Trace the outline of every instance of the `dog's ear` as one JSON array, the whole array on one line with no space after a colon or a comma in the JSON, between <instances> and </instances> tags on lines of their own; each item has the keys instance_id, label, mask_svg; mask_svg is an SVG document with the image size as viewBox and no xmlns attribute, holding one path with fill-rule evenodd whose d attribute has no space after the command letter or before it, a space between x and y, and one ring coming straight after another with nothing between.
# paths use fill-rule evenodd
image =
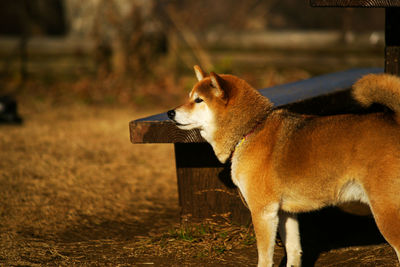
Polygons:
<instances>
[{"instance_id":1,"label":"dog's ear","mask_svg":"<svg viewBox=\"0 0 400 267\"><path fill-rule=\"evenodd\" d=\"M222 86L222 78L215 73L213 72L210 73L211 84L214 89L215 95L216 96L224 100L228 99L227 98L227 93Z\"/></svg>"},{"instance_id":2,"label":"dog's ear","mask_svg":"<svg viewBox=\"0 0 400 267\"><path fill-rule=\"evenodd\" d=\"M195 65L194 68L195 73L198 80L199 81L203 80L206 75L205 74L203 70L197 65Z\"/></svg>"}]
</instances>

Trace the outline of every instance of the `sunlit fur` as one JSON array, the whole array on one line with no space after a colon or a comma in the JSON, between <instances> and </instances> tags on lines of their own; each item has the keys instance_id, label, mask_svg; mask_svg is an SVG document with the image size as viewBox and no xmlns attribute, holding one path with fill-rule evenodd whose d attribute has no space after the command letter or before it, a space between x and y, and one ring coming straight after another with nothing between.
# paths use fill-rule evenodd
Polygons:
<instances>
[{"instance_id":1,"label":"sunlit fur","mask_svg":"<svg viewBox=\"0 0 400 267\"><path fill-rule=\"evenodd\" d=\"M202 135L212 146L219 160L224 162L231 158L232 164L232 180L239 188L250 209L256 234L259 259L258 266L273 266L273 248L278 225L286 248L288 266L301 266L301 251L297 219L295 213L315 210L330 205L334 205L350 201L359 201L369 205L380 231L399 256L400 246L400 137L399 115L400 108L400 78L388 75L367 75L354 85L354 97L366 106L375 101L385 105L393 111L360 115L351 114L320 117L295 114L283 109L273 109L271 102L243 80L231 75L219 75L212 73L206 78L200 68L198 77L202 78L194 87L187 103L177 108L175 121L179 123L182 129L200 129ZM196 96L204 99L202 103L195 103ZM246 139L240 146L236 146L246 134Z\"/></svg>"}]
</instances>

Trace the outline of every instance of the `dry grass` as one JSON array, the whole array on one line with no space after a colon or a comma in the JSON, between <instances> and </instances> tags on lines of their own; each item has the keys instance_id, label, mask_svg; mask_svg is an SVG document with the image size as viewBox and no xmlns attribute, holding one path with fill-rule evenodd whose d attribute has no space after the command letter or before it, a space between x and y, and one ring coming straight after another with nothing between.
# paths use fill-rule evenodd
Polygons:
<instances>
[{"instance_id":1,"label":"dry grass","mask_svg":"<svg viewBox=\"0 0 400 267\"><path fill-rule=\"evenodd\" d=\"M210 218L201 223L188 223L183 221L180 225L176 225L167 231L155 232L151 232L150 237L144 236L137 242L137 246L135 251L136 255L142 257L146 255L160 257L167 255L174 255L175 259L184 260L190 258L201 260L216 260L223 263L228 258L233 257L236 250L246 248L254 248L256 240L252 226L247 227L233 224L227 220L225 222L219 221L218 223Z\"/></svg>"},{"instance_id":2,"label":"dry grass","mask_svg":"<svg viewBox=\"0 0 400 267\"><path fill-rule=\"evenodd\" d=\"M21 105L21 112L26 122L23 126L0 126L0 133L0 233L0 262L16 263L23 259L22 251L28 246L40 246L34 240L58 242L84 242L103 239L129 240L153 227L157 227L158 219L152 219L152 224L148 224L150 218L159 214L172 213L171 218L177 219L178 212L173 147L169 145L131 145L129 139L128 122L140 115L127 108L98 108L85 105L52 106L45 103L37 103L27 106ZM147 223L147 229L140 228ZM170 224L168 220L163 224Z\"/></svg>"}]
</instances>

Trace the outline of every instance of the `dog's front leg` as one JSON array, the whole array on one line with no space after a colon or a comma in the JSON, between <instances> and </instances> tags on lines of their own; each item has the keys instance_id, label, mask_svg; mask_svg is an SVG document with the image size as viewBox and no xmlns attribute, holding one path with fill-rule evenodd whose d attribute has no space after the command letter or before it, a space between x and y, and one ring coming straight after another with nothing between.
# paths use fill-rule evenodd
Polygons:
<instances>
[{"instance_id":1,"label":"dog's front leg","mask_svg":"<svg viewBox=\"0 0 400 267\"><path fill-rule=\"evenodd\" d=\"M258 267L262 267L273 266L273 259L274 247L279 218L278 215L279 207L279 203L274 203L263 207L251 209L251 213L257 241L258 259Z\"/></svg>"},{"instance_id":2,"label":"dog's front leg","mask_svg":"<svg viewBox=\"0 0 400 267\"><path fill-rule=\"evenodd\" d=\"M288 213L281 211L279 213L279 230L280 236L285 247L287 259L286 267L301 267L301 259L302 251L301 247L299 230L299 226L296 214Z\"/></svg>"}]
</instances>

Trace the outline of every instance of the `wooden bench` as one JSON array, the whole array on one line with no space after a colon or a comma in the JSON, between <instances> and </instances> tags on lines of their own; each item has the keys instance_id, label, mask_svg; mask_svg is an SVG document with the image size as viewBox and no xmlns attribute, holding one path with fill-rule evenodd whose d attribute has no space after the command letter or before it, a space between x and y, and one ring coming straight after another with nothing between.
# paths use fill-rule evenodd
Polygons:
<instances>
[{"instance_id":1,"label":"wooden bench","mask_svg":"<svg viewBox=\"0 0 400 267\"><path fill-rule=\"evenodd\" d=\"M175 148L175 154L178 185L179 201L182 216L190 216L192 220L210 218L216 215L220 215L229 213L231 220L240 223L246 223L250 221L250 214L243 204L230 178L230 167L228 163L224 165L218 162L210 146L203 140L198 131L181 131L173 123L169 121L165 113L130 121L130 131L132 143L173 143ZM352 70L324 75L298 82L262 89L261 93L268 98L277 106L286 107L296 112L323 115L351 112L360 112L359 108L350 96L351 85L359 78L368 73L384 72L383 69L352 69ZM310 0L311 5L315 7L377 7L386 8L386 17L385 38L386 42L385 55L385 72L399 75L400 65L400 8L400 0Z\"/></svg>"},{"instance_id":2,"label":"wooden bench","mask_svg":"<svg viewBox=\"0 0 400 267\"><path fill-rule=\"evenodd\" d=\"M228 163L224 165L218 162L210 145L203 140L198 130L186 131L180 130L167 118L166 113L162 113L130 122L131 143L173 143L175 148L175 156L178 182L179 202L184 217L190 215L192 220L210 218L215 215L230 213L230 218L234 221L240 223L246 223L250 221L249 211L244 206L230 178L230 167ZM324 115L359 111L358 107L352 99L349 90L354 82L362 76L368 73L378 73L384 70L379 68L369 68L365 69L356 69L324 75L301 81L259 90L262 94L267 97L277 106L284 106L294 111L303 113Z\"/></svg>"}]
</instances>

